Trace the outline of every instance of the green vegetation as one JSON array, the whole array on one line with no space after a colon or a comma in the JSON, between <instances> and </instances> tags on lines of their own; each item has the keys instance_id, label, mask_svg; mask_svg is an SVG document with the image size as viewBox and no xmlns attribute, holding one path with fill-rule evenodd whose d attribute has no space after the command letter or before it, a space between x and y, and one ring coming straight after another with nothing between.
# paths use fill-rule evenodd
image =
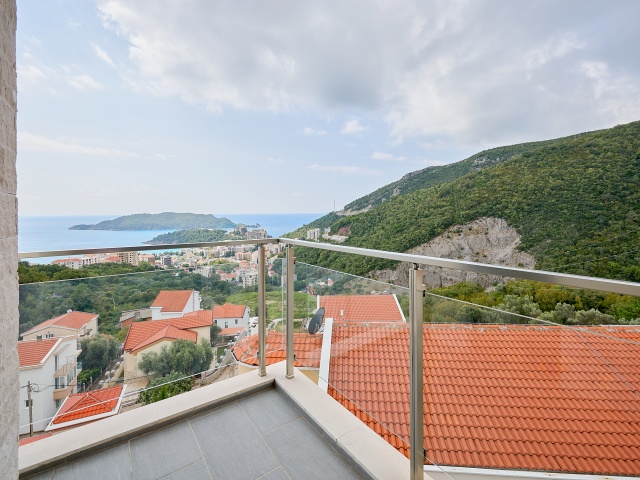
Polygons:
<instances>
[{"instance_id":1,"label":"green vegetation","mask_svg":"<svg viewBox=\"0 0 640 480\"><path fill-rule=\"evenodd\" d=\"M235 240L245 238L242 236L237 234L229 233L224 230L216 229L190 229L188 230L181 230L159 235L144 243L154 245L188 243L212 242L228 240Z\"/></svg>"},{"instance_id":2,"label":"green vegetation","mask_svg":"<svg viewBox=\"0 0 640 480\"><path fill-rule=\"evenodd\" d=\"M446 287L430 290L432 294L490 307L511 313L567 325L628 324L640 324L640 298L609 293L522 280L511 280L488 291L475 283L470 281ZM425 321L439 323L459 322L466 323L528 323L529 321L515 315L510 315L475 307L471 305L448 301L429 296L426 301L430 306L425 313ZM539 323L534 320L529 323Z\"/></svg>"},{"instance_id":3,"label":"green vegetation","mask_svg":"<svg viewBox=\"0 0 640 480\"><path fill-rule=\"evenodd\" d=\"M640 121L608 129L555 140L491 150L482 154L491 159L478 170L472 168L461 176L441 177L432 183L421 181L427 188L416 189L410 193L396 196L363 213L341 218L331 225L332 234L348 225L351 233L345 245L402 252L429 241L455 225L462 225L482 217L504 218L522 237L520 248L532 254L537 260L536 268L592 276L640 281L640 231L637 224L640 219ZM376 269L393 267L393 262L378 259L345 255L326 251L298 248L295 255L301 261L360 275L364 275ZM289 235L303 237L304 231L298 230Z\"/></svg>"},{"instance_id":4,"label":"green vegetation","mask_svg":"<svg viewBox=\"0 0 640 480\"><path fill-rule=\"evenodd\" d=\"M282 292L279 290L265 292L265 300L267 311L267 321L269 322L279 318L284 318L286 313L283 309L282 304ZM309 316L316 307L316 298L309 294L296 291L294 294L294 318L303 318ZM228 302L239 305L247 305L254 314L254 317L258 315L258 292L246 292L244 293L238 293L231 295L227 298Z\"/></svg>"},{"instance_id":5,"label":"green vegetation","mask_svg":"<svg viewBox=\"0 0 640 480\"><path fill-rule=\"evenodd\" d=\"M117 358L119 351L119 346L117 341L112 337L108 337L98 334L92 337L80 340L80 344L82 351L78 359L83 365L83 369L90 370L103 371L111 362Z\"/></svg>"},{"instance_id":6,"label":"green vegetation","mask_svg":"<svg viewBox=\"0 0 640 480\"><path fill-rule=\"evenodd\" d=\"M163 346L160 353L155 352L143 353L138 365L139 369L146 374L156 374L161 376L165 376L174 373L179 373L184 376L203 372L208 370L213 359L213 350L209 342L204 339L198 344L188 340L178 339L172 343L170 347Z\"/></svg>"},{"instance_id":7,"label":"green vegetation","mask_svg":"<svg viewBox=\"0 0 640 480\"><path fill-rule=\"evenodd\" d=\"M93 225L75 225L68 228L72 230L156 230L208 228L233 228L237 225L227 218L221 218L208 214L179 213L167 212L157 214L137 214L122 216L112 220L103 221Z\"/></svg>"},{"instance_id":8,"label":"green vegetation","mask_svg":"<svg viewBox=\"0 0 640 480\"><path fill-rule=\"evenodd\" d=\"M176 372L157 378L149 383L146 389L139 394L138 401L144 405L150 404L191 390L192 386L192 382L190 378L184 378L183 374Z\"/></svg>"},{"instance_id":9,"label":"green vegetation","mask_svg":"<svg viewBox=\"0 0 640 480\"><path fill-rule=\"evenodd\" d=\"M18 267L19 283L21 284L73 279L111 275L145 272L154 270L153 266L146 262L142 262L137 266L127 264L109 263L104 263L85 266L79 269L74 269L61 265L40 265L36 264L32 265L25 261L20 261Z\"/></svg>"}]
</instances>

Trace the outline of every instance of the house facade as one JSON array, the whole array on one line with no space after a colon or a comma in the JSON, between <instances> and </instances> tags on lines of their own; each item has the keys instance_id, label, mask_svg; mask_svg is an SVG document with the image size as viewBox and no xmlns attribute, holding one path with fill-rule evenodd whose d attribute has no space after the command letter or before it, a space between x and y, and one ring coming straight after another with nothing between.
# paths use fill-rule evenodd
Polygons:
<instances>
[{"instance_id":1,"label":"house facade","mask_svg":"<svg viewBox=\"0 0 640 480\"><path fill-rule=\"evenodd\" d=\"M66 397L76 391L77 375L80 369L76 359L80 352L76 337L60 337L38 340L18 341L18 350L20 365L19 379L20 383L19 414L19 434L29 433L30 416L29 411L31 406L31 414L33 425L33 431L43 431ZM29 406L29 387L31 391L31 403Z\"/></svg>"},{"instance_id":2,"label":"house facade","mask_svg":"<svg viewBox=\"0 0 640 480\"><path fill-rule=\"evenodd\" d=\"M70 336L85 337L92 337L97 333L98 325L98 314L75 311L68 310L66 314L47 320L23 333L22 336L23 340L31 340L44 339Z\"/></svg>"},{"instance_id":3,"label":"house facade","mask_svg":"<svg viewBox=\"0 0 640 480\"><path fill-rule=\"evenodd\" d=\"M151 316L152 320L161 320L182 317L186 314L192 312L197 311L201 309L201 300L199 292L194 290L177 290L173 291L160 291L151 306Z\"/></svg>"},{"instance_id":4,"label":"house facade","mask_svg":"<svg viewBox=\"0 0 640 480\"><path fill-rule=\"evenodd\" d=\"M228 328L237 328L241 327L245 329L248 329L250 325L249 307L244 305L236 305L229 303L223 304L225 305L214 306L213 311L213 323L223 329Z\"/></svg>"}]
</instances>

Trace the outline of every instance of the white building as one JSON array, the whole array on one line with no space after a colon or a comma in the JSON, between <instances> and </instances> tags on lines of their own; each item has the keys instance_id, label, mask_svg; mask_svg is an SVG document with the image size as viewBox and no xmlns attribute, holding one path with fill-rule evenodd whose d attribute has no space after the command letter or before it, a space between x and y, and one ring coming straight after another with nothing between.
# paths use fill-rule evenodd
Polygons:
<instances>
[{"instance_id":1,"label":"white building","mask_svg":"<svg viewBox=\"0 0 640 480\"><path fill-rule=\"evenodd\" d=\"M242 283L243 287L247 287L254 286L258 284L258 276L259 272L256 270L250 270L243 273L242 278Z\"/></svg>"},{"instance_id":2,"label":"white building","mask_svg":"<svg viewBox=\"0 0 640 480\"><path fill-rule=\"evenodd\" d=\"M235 328L240 327L248 329L250 324L249 307L242 305L236 305L229 303L219 306L215 306L213 309L213 323L223 329L226 328Z\"/></svg>"},{"instance_id":3,"label":"white building","mask_svg":"<svg viewBox=\"0 0 640 480\"><path fill-rule=\"evenodd\" d=\"M307 230L306 236L307 240L311 240L318 241L320 237L320 228L317 228L313 229Z\"/></svg>"},{"instance_id":4,"label":"white building","mask_svg":"<svg viewBox=\"0 0 640 480\"><path fill-rule=\"evenodd\" d=\"M192 290L176 290L174 291L160 291L153 303L151 305L151 316L152 320L158 320L183 317L187 313L201 310L201 299L198 291Z\"/></svg>"},{"instance_id":5,"label":"white building","mask_svg":"<svg viewBox=\"0 0 640 480\"><path fill-rule=\"evenodd\" d=\"M29 433L29 413L28 390L30 383L31 393L31 406L34 431L40 431L44 430L64 399L76 390L78 368L77 357L80 353L76 336L38 340L18 341L18 351L20 366L19 378L20 383L19 420L19 434Z\"/></svg>"}]
</instances>

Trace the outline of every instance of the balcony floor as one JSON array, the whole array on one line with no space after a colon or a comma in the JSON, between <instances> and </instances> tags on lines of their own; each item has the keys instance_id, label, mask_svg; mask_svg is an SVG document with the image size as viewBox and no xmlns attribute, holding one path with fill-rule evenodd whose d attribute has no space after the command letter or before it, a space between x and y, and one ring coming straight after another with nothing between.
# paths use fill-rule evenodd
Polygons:
<instances>
[{"instance_id":1,"label":"balcony floor","mask_svg":"<svg viewBox=\"0 0 640 480\"><path fill-rule=\"evenodd\" d=\"M63 464L29 478L34 480L55 479L155 479L253 479L276 480L325 478L338 479L361 479L348 460L330 446L299 412L276 389L268 389L174 424L135 438L114 447L94 453L75 461Z\"/></svg>"}]
</instances>

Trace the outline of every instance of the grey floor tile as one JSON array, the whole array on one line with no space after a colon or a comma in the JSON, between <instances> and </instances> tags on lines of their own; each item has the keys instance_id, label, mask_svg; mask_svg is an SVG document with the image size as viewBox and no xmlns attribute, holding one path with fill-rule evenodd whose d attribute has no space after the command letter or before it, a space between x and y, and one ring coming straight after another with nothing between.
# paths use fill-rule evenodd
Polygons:
<instances>
[{"instance_id":1,"label":"grey floor tile","mask_svg":"<svg viewBox=\"0 0 640 480\"><path fill-rule=\"evenodd\" d=\"M99 452L98 452L84 458L59 466L54 469L54 480L85 480L90 479L129 480L131 477L131 467L129 455L129 445L127 443Z\"/></svg>"},{"instance_id":2,"label":"grey floor tile","mask_svg":"<svg viewBox=\"0 0 640 480\"><path fill-rule=\"evenodd\" d=\"M155 480L174 472L197 461L202 458L195 438L188 422L184 421L177 424L157 430L149 434L130 440L131 448L132 480Z\"/></svg>"},{"instance_id":3,"label":"grey floor tile","mask_svg":"<svg viewBox=\"0 0 640 480\"><path fill-rule=\"evenodd\" d=\"M167 476L162 478L162 480L212 480L204 460L200 460L195 463L181 469Z\"/></svg>"},{"instance_id":4,"label":"grey floor tile","mask_svg":"<svg viewBox=\"0 0 640 480\"><path fill-rule=\"evenodd\" d=\"M278 468L262 476L255 480L290 480L290 477L287 475L282 467L278 467Z\"/></svg>"},{"instance_id":5,"label":"grey floor tile","mask_svg":"<svg viewBox=\"0 0 640 480\"><path fill-rule=\"evenodd\" d=\"M287 402L285 398L273 388L266 391L258 393L243 399L239 402L260 433L263 434L281 426L294 420L300 416L297 410Z\"/></svg>"},{"instance_id":6,"label":"grey floor tile","mask_svg":"<svg viewBox=\"0 0 640 480\"><path fill-rule=\"evenodd\" d=\"M239 404L235 403L228 406L215 410L209 414L201 416L191 420L192 427L208 467L213 479L230 480L252 480L271 471L279 465L277 460L268 447Z\"/></svg>"},{"instance_id":7,"label":"grey floor tile","mask_svg":"<svg viewBox=\"0 0 640 480\"><path fill-rule=\"evenodd\" d=\"M324 441L320 436L308 423L304 418L300 418L264 435L266 442L279 459L286 472L292 480L316 478L320 475L324 478L337 479L357 479L361 478L344 458Z\"/></svg>"}]
</instances>

